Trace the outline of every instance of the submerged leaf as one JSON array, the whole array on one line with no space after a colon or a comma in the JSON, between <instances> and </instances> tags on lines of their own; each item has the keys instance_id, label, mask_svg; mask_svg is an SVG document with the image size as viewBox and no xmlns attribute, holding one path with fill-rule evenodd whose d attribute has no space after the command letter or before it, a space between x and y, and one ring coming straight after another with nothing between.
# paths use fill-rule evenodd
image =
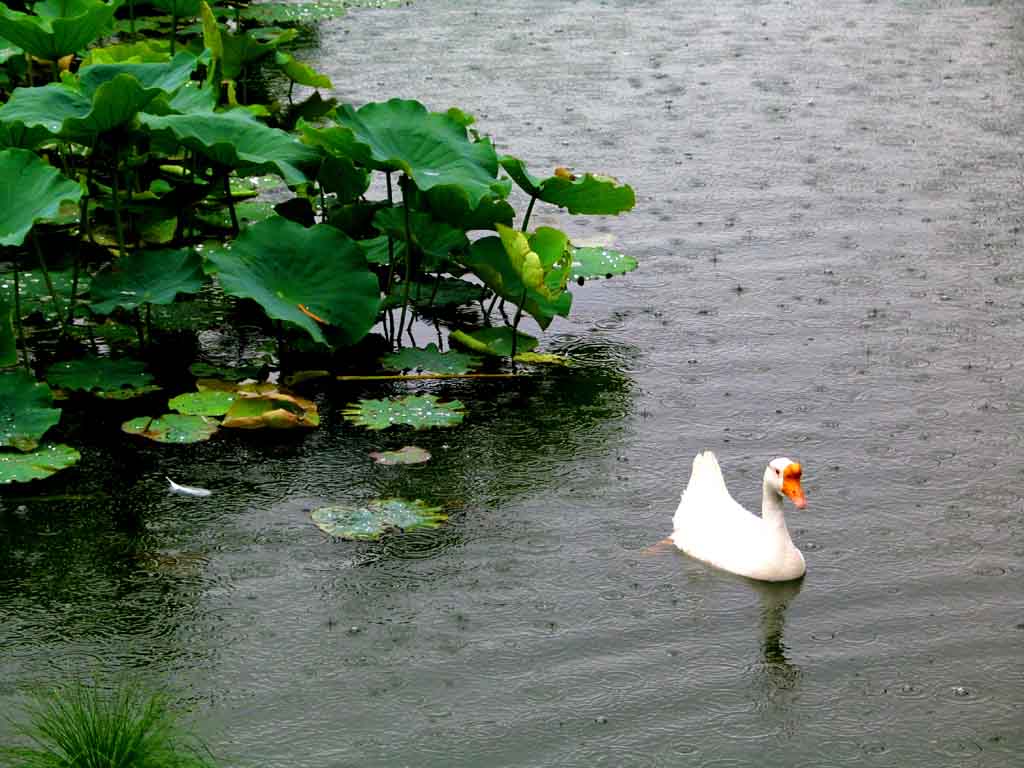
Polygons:
<instances>
[{"instance_id":1,"label":"submerged leaf","mask_svg":"<svg viewBox=\"0 0 1024 768\"><path fill-rule=\"evenodd\" d=\"M409 370L417 370L446 374L460 374L465 373L480 363L480 359L472 355L451 351L442 354L435 343L429 343L426 348L404 348L399 352L390 354L381 358L381 364L385 369L402 371Z\"/></svg>"},{"instance_id":2,"label":"submerged leaf","mask_svg":"<svg viewBox=\"0 0 1024 768\"><path fill-rule=\"evenodd\" d=\"M8 484L14 482L27 482L48 477L61 470L76 464L82 458L77 450L65 444L48 444L28 453L0 452L0 484Z\"/></svg>"},{"instance_id":3,"label":"submerged leaf","mask_svg":"<svg viewBox=\"0 0 1024 768\"><path fill-rule=\"evenodd\" d=\"M437 528L448 519L442 512L442 507L432 506L418 499L412 501L396 498L374 499L363 506L347 505L337 505L318 508L311 513L312 521L328 535L351 540L377 540L384 534L401 533L418 528Z\"/></svg>"},{"instance_id":4,"label":"submerged leaf","mask_svg":"<svg viewBox=\"0 0 1024 768\"><path fill-rule=\"evenodd\" d=\"M61 410L52 407L53 397L49 386L45 383L35 381L26 371L18 369L0 374L0 446L16 448L21 451L31 451L37 447L42 436L60 420Z\"/></svg>"},{"instance_id":5,"label":"submerged leaf","mask_svg":"<svg viewBox=\"0 0 1024 768\"><path fill-rule=\"evenodd\" d=\"M160 417L139 417L123 423L122 431L162 443L185 444L208 440L218 429L218 423L213 419L198 415L166 414Z\"/></svg>"},{"instance_id":6,"label":"submerged leaf","mask_svg":"<svg viewBox=\"0 0 1024 768\"><path fill-rule=\"evenodd\" d=\"M424 449L414 446L405 446L395 451L375 452L369 454L377 464L388 465L401 465L425 463L431 458L431 453Z\"/></svg>"},{"instance_id":7,"label":"submerged leaf","mask_svg":"<svg viewBox=\"0 0 1024 768\"><path fill-rule=\"evenodd\" d=\"M358 425L377 430L400 425L407 425L419 429L453 426L462 422L464 417L463 404L459 401L439 402L437 397L433 395L409 396L383 400L369 399L350 404L342 413L344 418Z\"/></svg>"}]
</instances>

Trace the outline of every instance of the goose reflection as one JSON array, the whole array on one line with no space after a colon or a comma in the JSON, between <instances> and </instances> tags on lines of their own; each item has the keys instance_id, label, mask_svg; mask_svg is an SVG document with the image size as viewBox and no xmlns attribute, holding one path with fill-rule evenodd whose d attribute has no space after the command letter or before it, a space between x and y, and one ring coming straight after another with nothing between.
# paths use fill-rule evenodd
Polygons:
<instances>
[{"instance_id":1,"label":"goose reflection","mask_svg":"<svg viewBox=\"0 0 1024 768\"><path fill-rule=\"evenodd\" d=\"M749 668L753 675L755 687L759 694L759 704L765 705L775 701L781 693L794 691L798 687L801 676L800 668L789 660L787 655L788 649L784 640L784 630L786 610L802 589L802 580L779 583L747 581L760 598L759 632L761 657Z\"/></svg>"}]
</instances>

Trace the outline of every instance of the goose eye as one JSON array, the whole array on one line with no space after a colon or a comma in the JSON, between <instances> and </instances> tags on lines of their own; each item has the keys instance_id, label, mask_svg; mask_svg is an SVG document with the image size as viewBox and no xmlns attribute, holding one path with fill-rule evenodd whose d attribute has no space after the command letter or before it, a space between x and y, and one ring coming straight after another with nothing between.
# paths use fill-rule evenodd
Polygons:
<instances>
[{"instance_id":1,"label":"goose eye","mask_svg":"<svg viewBox=\"0 0 1024 768\"><path fill-rule=\"evenodd\" d=\"M774 468L773 466L773 470L776 475L778 475L780 474L780 470L778 468Z\"/></svg>"}]
</instances>

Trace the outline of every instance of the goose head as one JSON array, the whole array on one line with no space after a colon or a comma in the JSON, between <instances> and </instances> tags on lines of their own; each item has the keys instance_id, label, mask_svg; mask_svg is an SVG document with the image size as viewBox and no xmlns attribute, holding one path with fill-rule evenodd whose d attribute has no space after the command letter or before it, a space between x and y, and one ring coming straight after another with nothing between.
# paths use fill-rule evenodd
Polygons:
<instances>
[{"instance_id":1,"label":"goose head","mask_svg":"<svg viewBox=\"0 0 1024 768\"><path fill-rule=\"evenodd\" d=\"M765 471L764 480L765 491L770 490L780 497L784 495L789 498L798 509L806 508L806 499L800 483L802 471L801 465L787 458L781 457L771 461Z\"/></svg>"}]
</instances>

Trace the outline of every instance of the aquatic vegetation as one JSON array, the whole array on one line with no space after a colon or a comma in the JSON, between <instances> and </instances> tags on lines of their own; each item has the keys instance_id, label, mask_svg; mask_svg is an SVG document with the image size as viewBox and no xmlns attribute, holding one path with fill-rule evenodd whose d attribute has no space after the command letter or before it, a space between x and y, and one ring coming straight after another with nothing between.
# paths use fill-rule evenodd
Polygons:
<instances>
[{"instance_id":1,"label":"aquatic vegetation","mask_svg":"<svg viewBox=\"0 0 1024 768\"><path fill-rule=\"evenodd\" d=\"M422 448L415 446L405 446L397 450L378 452L372 452L368 455L374 459L375 463L388 466L426 463L431 457L430 452Z\"/></svg>"},{"instance_id":2,"label":"aquatic vegetation","mask_svg":"<svg viewBox=\"0 0 1024 768\"><path fill-rule=\"evenodd\" d=\"M575 215L617 215L635 206L633 188L603 174L556 168L550 176L535 176L512 154L499 156L472 116L455 107L436 112L416 100L396 98L355 106L312 95L292 104L294 88L329 89L332 82L289 51L304 24L368 3L336 0L214 8L202 0L154 0L115 18L118 2L71 0L35 3L25 12L0 9L0 38L7 39L0 63L0 244L11 267L0 287L0 367L20 365L58 388L121 401L154 392L164 377L202 361L202 331L224 332L237 314L259 312L260 331L277 345L258 359L254 375L288 381L295 370L327 367L376 331L392 351L374 355L386 369L462 376L480 363L478 355L539 363L537 339L518 330L527 315L543 330L573 307L569 285L633 270L636 259L609 249L574 246L570 234L549 226L530 229L531 214L539 202ZM320 420L314 403L268 383L257 389L199 383L196 391L172 399L172 413L127 419L123 431L172 444L207 439L219 428L315 428ZM353 404L344 416L368 428L450 426L462 420L461 403L440 403L429 394ZM267 68L283 73L290 84L285 105L265 97L259 73ZM434 325L439 340L423 348L412 337L415 319ZM159 354L169 333L178 337L181 358ZM521 216L509 200L515 185L530 199ZM446 345L464 345L472 354L444 349ZM221 304L203 315L212 294Z\"/></svg>"},{"instance_id":3,"label":"aquatic vegetation","mask_svg":"<svg viewBox=\"0 0 1024 768\"><path fill-rule=\"evenodd\" d=\"M425 429L433 427L449 427L461 423L464 417L463 404L459 401L441 402L435 395L412 395L403 397L382 400L374 399L366 399L350 405L342 412L344 417L357 425L376 430L384 429L395 426L411 426L416 429Z\"/></svg>"},{"instance_id":4,"label":"aquatic vegetation","mask_svg":"<svg viewBox=\"0 0 1024 768\"><path fill-rule=\"evenodd\" d=\"M47 694L39 694L26 709L27 721L16 724L20 733L31 746L0 748L0 754L21 768L212 768L215 764L200 744L185 732L178 718L162 695L148 695L135 688L125 687L110 692L75 684Z\"/></svg>"},{"instance_id":5,"label":"aquatic vegetation","mask_svg":"<svg viewBox=\"0 0 1024 768\"><path fill-rule=\"evenodd\" d=\"M312 520L323 532L335 537L350 540L375 541L388 534L402 533L419 528L438 528L448 519L441 507L429 505L421 500L408 500L397 498L373 499L364 505L337 505L318 508L311 513Z\"/></svg>"}]
</instances>

